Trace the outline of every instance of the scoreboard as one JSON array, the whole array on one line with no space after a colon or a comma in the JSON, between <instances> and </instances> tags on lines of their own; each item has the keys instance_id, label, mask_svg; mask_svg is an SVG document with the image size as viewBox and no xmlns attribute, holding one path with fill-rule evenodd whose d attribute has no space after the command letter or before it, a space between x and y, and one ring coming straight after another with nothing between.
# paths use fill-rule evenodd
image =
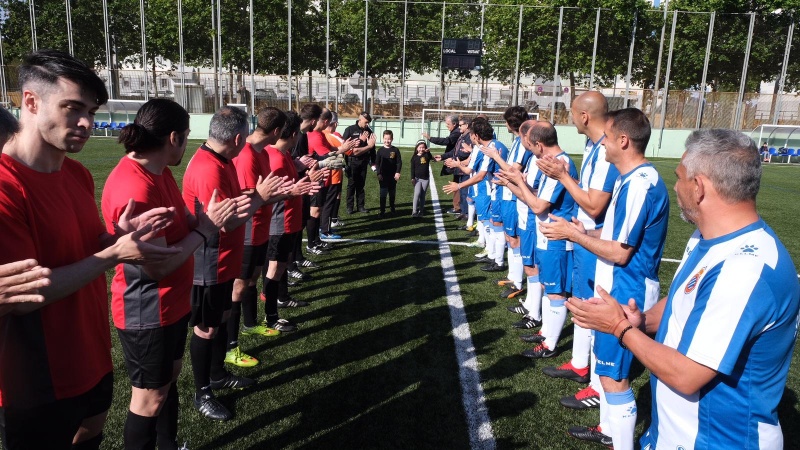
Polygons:
<instances>
[{"instance_id":1,"label":"scoreboard","mask_svg":"<svg viewBox=\"0 0 800 450\"><path fill-rule=\"evenodd\" d=\"M481 65L482 43L482 39L444 39L442 42L442 69L468 70L472 70Z\"/></svg>"}]
</instances>

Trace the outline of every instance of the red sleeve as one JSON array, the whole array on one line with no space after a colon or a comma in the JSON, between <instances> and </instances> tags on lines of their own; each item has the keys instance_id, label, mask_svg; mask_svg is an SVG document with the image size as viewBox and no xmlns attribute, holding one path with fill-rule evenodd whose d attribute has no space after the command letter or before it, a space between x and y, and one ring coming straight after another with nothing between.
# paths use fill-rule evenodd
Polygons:
<instances>
[{"instance_id":1,"label":"red sleeve","mask_svg":"<svg viewBox=\"0 0 800 450\"><path fill-rule=\"evenodd\" d=\"M33 233L26 219L28 215L25 210L23 199L23 194L18 184L12 181L3 179L0 184L0 227L3 231L0 235L0 246L3 250L0 254L0 264L8 263L31 258L37 259L36 246L33 237ZM4 176L8 174L3 172L0 176Z\"/></svg>"},{"instance_id":2,"label":"red sleeve","mask_svg":"<svg viewBox=\"0 0 800 450\"><path fill-rule=\"evenodd\" d=\"M130 165L138 163L123 160L111 173L106 181L102 195L101 206L102 213L106 226L106 231L111 234L115 232L113 223L118 222L121 215L127 206L129 199L133 199L135 204L132 216L139 215L153 208L160 206L154 202L154 199L160 199L162 195L158 193L156 187L150 182L137 174ZM161 230L155 237L161 237L165 235L165 231Z\"/></svg>"},{"instance_id":3,"label":"red sleeve","mask_svg":"<svg viewBox=\"0 0 800 450\"><path fill-rule=\"evenodd\" d=\"M198 159L196 164L190 163L185 173L183 183L183 199L190 212L197 213L198 202L202 204L202 212L207 211L208 205L214 190L217 189L217 200L219 201L231 196L221 189L224 174L221 167L215 164L209 164L202 159Z\"/></svg>"},{"instance_id":4,"label":"red sleeve","mask_svg":"<svg viewBox=\"0 0 800 450\"><path fill-rule=\"evenodd\" d=\"M239 185L242 190L249 190L254 189L257 183L259 175L259 165L254 151L250 148L248 144L233 161L237 174Z\"/></svg>"},{"instance_id":5,"label":"red sleeve","mask_svg":"<svg viewBox=\"0 0 800 450\"><path fill-rule=\"evenodd\" d=\"M338 150L330 145L322 132L313 131L313 132L307 133L308 141L309 156L315 153L320 156L324 156L331 152Z\"/></svg>"}]
</instances>

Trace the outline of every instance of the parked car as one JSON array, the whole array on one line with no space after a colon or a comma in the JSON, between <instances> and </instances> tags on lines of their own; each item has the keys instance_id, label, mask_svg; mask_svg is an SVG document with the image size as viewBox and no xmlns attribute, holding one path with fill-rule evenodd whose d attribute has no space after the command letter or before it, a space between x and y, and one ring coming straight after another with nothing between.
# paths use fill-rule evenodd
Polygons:
<instances>
[{"instance_id":1,"label":"parked car","mask_svg":"<svg viewBox=\"0 0 800 450\"><path fill-rule=\"evenodd\" d=\"M539 110L539 103L534 100L527 100L524 105L526 109L530 112L538 112Z\"/></svg>"},{"instance_id":2,"label":"parked car","mask_svg":"<svg viewBox=\"0 0 800 450\"><path fill-rule=\"evenodd\" d=\"M452 100L447 104L452 108L463 108L465 107L465 103L461 100Z\"/></svg>"},{"instance_id":3,"label":"parked car","mask_svg":"<svg viewBox=\"0 0 800 450\"><path fill-rule=\"evenodd\" d=\"M502 99L494 102L493 106L496 108L506 108L510 106L510 101L508 100Z\"/></svg>"},{"instance_id":4,"label":"parked car","mask_svg":"<svg viewBox=\"0 0 800 450\"><path fill-rule=\"evenodd\" d=\"M266 89L256 89L255 94L255 98L257 99L270 100L274 100L278 98L276 93L275 93L274 89L268 88Z\"/></svg>"},{"instance_id":5,"label":"parked car","mask_svg":"<svg viewBox=\"0 0 800 450\"><path fill-rule=\"evenodd\" d=\"M360 98L357 94L353 93L349 93L342 96L341 101L343 103L358 103L360 102Z\"/></svg>"},{"instance_id":6,"label":"parked car","mask_svg":"<svg viewBox=\"0 0 800 450\"><path fill-rule=\"evenodd\" d=\"M423 99L418 97L413 97L415 98L410 98L408 101L408 105L417 105L422 106L424 103Z\"/></svg>"},{"instance_id":7,"label":"parked car","mask_svg":"<svg viewBox=\"0 0 800 450\"><path fill-rule=\"evenodd\" d=\"M427 106L431 107L435 107L439 105L439 97L433 96L434 97L429 97L427 101Z\"/></svg>"},{"instance_id":8,"label":"parked car","mask_svg":"<svg viewBox=\"0 0 800 450\"><path fill-rule=\"evenodd\" d=\"M304 96L300 98L300 102L302 103L315 102L318 100L313 96Z\"/></svg>"}]
</instances>

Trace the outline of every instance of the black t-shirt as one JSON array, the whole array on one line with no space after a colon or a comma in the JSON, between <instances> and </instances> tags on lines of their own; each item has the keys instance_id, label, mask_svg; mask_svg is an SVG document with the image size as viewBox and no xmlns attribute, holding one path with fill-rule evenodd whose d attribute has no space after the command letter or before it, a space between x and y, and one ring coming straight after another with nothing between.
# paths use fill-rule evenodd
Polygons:
<instances>
[{"instance_id":1,"label":"black t-shirt","mask_svg":"<svg viewBox=\"0 0 800 450\"><path fill-rule=\"evenodd\" d=\"M376 162L377 173L383 176L384 181L394 180L394 175L401 172L402 162L399 149L393 146L389 147L382 147L377 150Z\"/></svg>"},{"instance_id":2,"label":"black t-shirt","mask_svg":"<svg viewBox=\"0 0 800 450\"><path fill-rule=\"evenodd\" d=\"M363 147L367 145L367 141L359 139L361 135L365 130L371 135L373 134L373 130L368 126L362 129L357 123L346 128L342 134L343 141L351 138L358 139L358 143L355 147ZM357 156L352 156L348 157L348 163L352 165L358 165L365 164L366 162L375 160L374 149L372 150L361 154Z\"/></svg>"},{"instance_id":3,"label":"black t-shirt","mask_svg":"<svg viewBox=\"0 0 800 450\"><path fill-rule=\"evenodd\" d=\"M416 179L429 180L430 170L430 163L433 159L433 158L430 152L427 151L420 155L416 153L412 156L411 163L411 175L412 179Z\"/></svg>"}]
</instances>

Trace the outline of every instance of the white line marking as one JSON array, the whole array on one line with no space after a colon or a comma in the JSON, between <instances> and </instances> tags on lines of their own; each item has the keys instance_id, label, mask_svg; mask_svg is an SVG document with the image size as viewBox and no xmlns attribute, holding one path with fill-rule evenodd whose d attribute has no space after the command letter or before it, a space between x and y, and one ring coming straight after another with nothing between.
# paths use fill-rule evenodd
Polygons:
<instances>
[{"instance_id":1,"label":"white line marking","mask_svg":"<svg viewBox=\"0 0 800 450\"><path fill-rule=\"evenodd\" d=\"M471 450L495 450L496 444L486 404L486 399L481 383L476 352L471 336L452 256L446 234L441 208L438 202L438 195L434 177L431 170L430 189L434 212L437 236L449 308L462 391L462 401L468 423L470 444Z\"/></svg>"}]
</instances>

